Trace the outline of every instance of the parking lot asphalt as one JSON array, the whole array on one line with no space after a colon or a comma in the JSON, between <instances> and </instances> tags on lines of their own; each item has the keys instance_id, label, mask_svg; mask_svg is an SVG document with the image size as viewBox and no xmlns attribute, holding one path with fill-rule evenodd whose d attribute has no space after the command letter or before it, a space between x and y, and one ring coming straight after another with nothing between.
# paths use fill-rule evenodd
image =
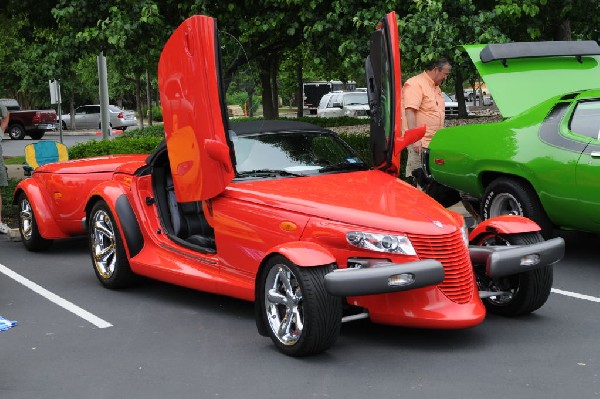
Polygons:
<instances>
[{"instance_id":1,"label":"parking lot asphalt","mask_svg":"<svg viewBox=\"0 0 600 399\"><path fill-rule=\"evenodd\" d=\"M365 320L344 323L337 343L325 353L305 359L288 358L276 351L268 338L261 337L256 330L252 303L152 281L124 290L106 290L98 282L93 272L86 238L57 240L48 251L40 253L26 251L21 243L0 242L0 315L19 323L16 327L1 333L0 392L2 399L56 398L219 398L340 398L349 399L376 398L427 398L502 399L507 397L536 399L597 398L600 394L600 350L597 344L600 299L597 236L576 233L565 236L568 243L566 259L555 267L553 291L546 305L533 314L514 318L489 315L482 325L464 330L422 330L378 325Z\"/></svg>"}]
</instances>

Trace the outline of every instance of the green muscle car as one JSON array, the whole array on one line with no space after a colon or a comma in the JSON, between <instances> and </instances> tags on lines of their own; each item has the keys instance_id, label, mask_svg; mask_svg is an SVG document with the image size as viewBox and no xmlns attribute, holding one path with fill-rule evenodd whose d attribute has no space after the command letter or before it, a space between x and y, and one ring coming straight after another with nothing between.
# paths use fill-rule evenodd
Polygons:
<instances>
[{"instance_id":1,"label":"green muscle car","mask_svg":"<svg viewBox=\"0 0 600 399\"><path fill-rule=\"evenodd\" d=\"M600 46L594 41L573 42L541 42L464 46L491 92L504 119L497 123L461 126L439 130L430 144L428 161L429 171L435 180L480 199L482 217L486 219L497 215L510 214L523 215L537 222L546 236L551 235L554 228L600 232Z\"/></svg>"}]
</instances>

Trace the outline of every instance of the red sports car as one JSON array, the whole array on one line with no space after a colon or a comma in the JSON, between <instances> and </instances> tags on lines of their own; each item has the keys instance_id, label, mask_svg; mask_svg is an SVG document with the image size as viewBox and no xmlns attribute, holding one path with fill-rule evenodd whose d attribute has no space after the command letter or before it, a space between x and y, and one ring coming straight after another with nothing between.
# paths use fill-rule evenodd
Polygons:
<instances>
[{"instance_id":1,"label":"red sports car","mask_svg":"<svg viewBox=\"0 0 600 399\"><path fill-rule=\"evenodd\" d=\"M446 209L420 191L398 179L400 149L422 136L424 128L401 133L399 45L395 13L385 16L372 36L372 45L366 64L371 119L373 168L369 166L333 132L302 122L258 121L231 123L227 116L220 76L219 43L215 19L197 15L186 20L166 43L159 64L159 82L166 137L164 144L149 156L129 155L89 158L41 166L15 189L15 202L20 206L20 228L24 245L30 250L45 250L55 239L88 234L94 274L107 289L128 286L140 275L204 291L255 301L257 328L285 354L299 356L321 352L331 346L338 336L344 312L360 313L377 323L428 328L453 329L478 325L488 310L512 316L533 312L545 303L552 285L552 265L562 258L565 247L561 238L543 242L536 224L520 216L504 216L487 220L468 235L462 215Z\"/></svg>"}]
</instances>

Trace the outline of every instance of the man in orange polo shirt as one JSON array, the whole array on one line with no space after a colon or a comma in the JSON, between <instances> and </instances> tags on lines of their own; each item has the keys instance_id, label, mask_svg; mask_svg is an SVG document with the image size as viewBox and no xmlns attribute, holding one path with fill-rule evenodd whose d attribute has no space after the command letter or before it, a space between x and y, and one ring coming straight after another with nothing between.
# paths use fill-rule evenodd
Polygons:
<instances>
[{"instance_id":1,"label":"man in orange polo shirt","mask_svg":"<svg viewBox=\"0 0 600 399\"><path fill-rule=\"evenodd\" d=\"M444 126L445 116L445 101L439 86L447 77L451 71L452 66L446 58L441 57L430 63L425 71L407 80L403 87L403 104L407 129L415 128L422 125L426 125L426 132L423 138L408 147L408 155L406 169L406 176L411 177L413 171L421 166L421 154L423 148L427 148L434 134Z\"/></svg>"},{"instance_id":2,"label":"man in orange polo shirt","mask_svg":"<svg viewBox=\"0 0 600 399\"><path fill-rule=\"evenodd\" d=\"M406 168L406 177L414 179L412 172L422 166L421 155L424 148L428 148L430 142L435 133L444 126L445 118L445 101L439 85L449 76L452 67L448 59L441 57L429 64L424 72L407 80L402 89L405 126L409 130L426 124L426 132L423 138L409 146ZM461 200L463 205L473 218L475 225L482 219L468 197L461 194Z\"/></svg>"}]
</instances>

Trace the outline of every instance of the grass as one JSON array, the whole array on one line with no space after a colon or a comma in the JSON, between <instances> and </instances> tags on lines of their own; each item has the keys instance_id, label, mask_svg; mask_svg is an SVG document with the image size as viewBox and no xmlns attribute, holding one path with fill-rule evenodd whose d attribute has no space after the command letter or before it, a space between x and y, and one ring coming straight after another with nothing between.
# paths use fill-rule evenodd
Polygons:
<instances>
[{"instance_id":1,"label":"grass","mask_svg":"<svg viewBox=\"0 0 600 399\"><path fill-rule=\"evenodd\" d=\"M4 159L4 164L7 165L20 165L25 164L25 157L24 155L22 156L18 156L8 157Z\"/></svg>"},{"instance_id":2,"label":"grass","mask_svg":"<svg viewBox=\"0 0 600 399\"><path fill-rule=\"evenodd\" d=\"M0 190L2 194L2 222L3 222L14 228L18 226L18 207L12 204L12 200L15 187L17 185L18 181L14 179L9 179L7 187L0 187Z\"/></svg>"}]
</instances>

